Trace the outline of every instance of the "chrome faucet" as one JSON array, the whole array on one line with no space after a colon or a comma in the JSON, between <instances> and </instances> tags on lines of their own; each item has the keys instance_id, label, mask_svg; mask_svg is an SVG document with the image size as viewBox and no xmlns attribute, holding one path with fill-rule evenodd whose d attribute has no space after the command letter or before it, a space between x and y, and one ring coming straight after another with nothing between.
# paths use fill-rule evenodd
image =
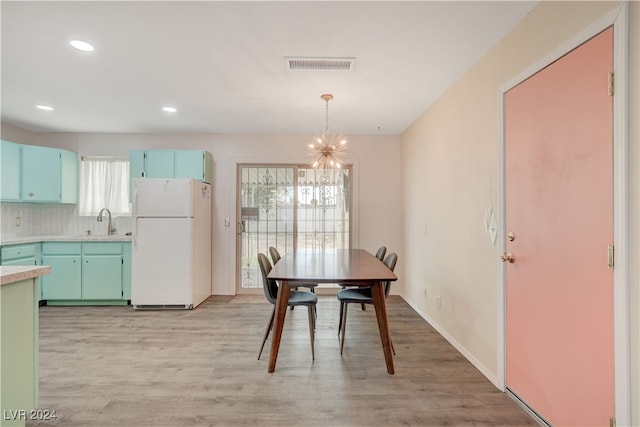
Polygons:
<instances>
[{"instance_id":1,"label":"chrome faucet","mask_svg":"<svg viewBox=\"0 0 640 427\"><path fill-rule=\"evenodd\" d=\"M115 228L112 228L112 218L110 210L106 208L102 208L104 209L101 209L98 215L97 220L98 222L102 222L103 216L103 212L106 211L108 215L108 229L107 233L108 235L112 235L116 230Z\"/></svg>"}]
</instances>

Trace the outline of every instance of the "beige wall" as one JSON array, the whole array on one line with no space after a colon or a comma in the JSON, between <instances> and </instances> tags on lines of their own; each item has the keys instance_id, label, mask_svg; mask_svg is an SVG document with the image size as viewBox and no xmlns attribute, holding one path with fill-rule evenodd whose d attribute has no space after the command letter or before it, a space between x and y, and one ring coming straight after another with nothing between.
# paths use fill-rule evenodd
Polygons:
<instances>
[{"instance_id":1,"label":"beige wall","mask_svg":"<svg viewBox=\"0 0 640 427\"><path fill-rule=\"evenodd\" d=\"M499 115L498 92L499 88L606 14L619 6L619 2L543 2L538 6L430 108L410 126L402 136L402 151L405 228L404 297L486 375L498 385L500 376L498 370L499 357L498 314L502 307L498 300L499 267L497 248L492 245L483 225L484 212L490 204L495 209L498 203L499 149ZM631 277L630 281L632 329L632 408L634 425L640 425L638 365L638 216L638 166L640 162L638 150L638 50L640 46L638 38L639 12L636 3L631 5L631 83L634 90L630 91L632 132L630 136L631 156L631 232Z\"/></svg>"},{"instance_id":2,"label":"beige wall","mask_svg":"<svg viewBox=\"0 0 640 427\"><path fill-rule=\"evenodd\" d=\"M214 253L213 278L213 294L235 294L235 227L224 227L224 219L228 217L235 225L235 163L242 162L308 163L307 146L309 135L209 135L96 134L32 133L7 124L2 124L2 138L16 142L57 147L71 150L87 156L127 156L130 149L141 148L176 148L205 149L212 153L214 160L214 174L213 249ZM382 244L399 253L398 275L402 275L402 226L400 180L400 145L398 136L350 136L347 160L354 163L354 246L374 251ZM399 294L402 284L401 279L392 291Z\"/></svg>"}]
</instances>

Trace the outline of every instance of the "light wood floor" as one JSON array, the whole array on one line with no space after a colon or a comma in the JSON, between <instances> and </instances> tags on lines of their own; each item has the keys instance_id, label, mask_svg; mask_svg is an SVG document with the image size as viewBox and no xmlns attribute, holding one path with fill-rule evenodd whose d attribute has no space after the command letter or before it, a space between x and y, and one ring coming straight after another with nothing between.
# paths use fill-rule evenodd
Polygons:
<instances>
[{"instance_id":1,"label":"light wood floor","mask_svg":"<svg viewBox=\"0 0 640 427\"><path fill-rule=\"evenodd\" d=\"M396 350L395 375L387 375L373 308L350 307L344 355L340 357L337 333L338 303L334 296L321 296L318 308L315 363L311 359L306 310L297 309L287 314L276 371L272 374L267 373L269 340L261 360L256 358L272 306L261 298L213 297L193 311L134 311L129 307L40 307L40 409L56 410L57 421L30 422L26 425L97 426L381 426L537 425L512 400L498 390L399 297L388 297L388 309L393 342Z\"/></svg>"}]
</instances>

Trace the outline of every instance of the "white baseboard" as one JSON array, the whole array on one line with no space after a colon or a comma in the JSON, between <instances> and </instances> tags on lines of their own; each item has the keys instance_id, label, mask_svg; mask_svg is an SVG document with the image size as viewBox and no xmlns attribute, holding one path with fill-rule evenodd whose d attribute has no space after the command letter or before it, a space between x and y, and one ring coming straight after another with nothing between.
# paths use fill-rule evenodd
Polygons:
<instances>
[{"instance_id":1,"label":"white baseboard","mask_svg":"<svg viewBox=\"0 0 640 427\"><path fill-rule=\"evenodd\" d=\"M401 298L406 302L428 323L453 346L457 350L475 367L497 388L501 391L505 392L499 385L498 378L484 365L477 359L468 350L445 331L442 327L419 308L410 301L401 295Z\"/></svg>"}]
</instances>

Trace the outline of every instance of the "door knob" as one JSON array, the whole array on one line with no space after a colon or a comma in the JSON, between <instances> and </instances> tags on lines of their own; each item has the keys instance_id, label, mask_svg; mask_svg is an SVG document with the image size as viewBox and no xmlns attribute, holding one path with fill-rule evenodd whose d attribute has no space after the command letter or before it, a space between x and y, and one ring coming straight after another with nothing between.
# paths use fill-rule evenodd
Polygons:
<instances>
[{"instance_id":1,"label":"door knob","mask_svg":"<svg viewBox=\"0 0 640 427\"><path fill-rule=\"evenodd\" d=\"M515 260L515 256L513 253L509 253L505 252L501 257L502 262L506 262L513 263Z\"/></svg>"}]
</instances>

